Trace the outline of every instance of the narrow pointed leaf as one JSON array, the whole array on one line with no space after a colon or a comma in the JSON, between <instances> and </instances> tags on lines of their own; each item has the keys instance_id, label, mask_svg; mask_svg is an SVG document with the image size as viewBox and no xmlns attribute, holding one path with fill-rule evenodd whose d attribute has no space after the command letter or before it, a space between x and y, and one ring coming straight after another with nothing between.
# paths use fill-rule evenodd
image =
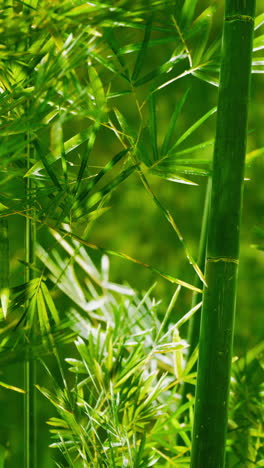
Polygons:
<instances>
[{"instance_id":1,"label":"narrow pointed leaf","mask_svg":"<svg viewBox=\"0 0 264 468\"><path fill-rule=\"evenodd\" d=\"M151 15L146 24L145 32L143 40L141 44L141 48L140 48L134 68L132 75L132 81L136 81L141 71L143 64L144 64L147 51L148 45L150 39L152 26L152 18Z\"/></svg>"},{"instance_id":2,"label":"narrow pointed leaf","mask_svg":"<svg viewBox=\"0 0 264 468\"><path fill-rule=\"evenodd\" d=\"M177 121L178 118L180 114L189 92L188 88L178 101L175 107L175 109L171 118L170 121L167 132L164 139L160 152L161 156L166 155L170 148Z\"/></svg>"},{"instance_id":3,"label":"narrow pointed leaf","mask_svg":"<svg viewBox=\"0 0 264 468\"><path fill-rule=\"evenodd\" d=\"M58 119L51 127L51 148L50 148L52 153L59 156L61 158L62 172L63 170L64 179L67 186L68 183L68 170L65 151L64 146L63 132L63 128L62 123Z\"/></svg>"},{"instance_id":4,"label":"narrow pointed leaf","mask_svg":"<svg viewBox=\"0 0 264 468\"><path fill-rule=\"evenodd\" d=\"M100 202L103 201L104 197L109 194L114 190L127 178L133 173L138 166L139 165L133 165L135 166L130 166L130 167L123 171L110 182L104 188L90 196L85 205L85 212L83 213L80 206L77 207L75 212L75 216L77 217L82 216L86 214L86 210L90 210L95 205Z\"/></svg>"},{"instance_id":5,"label":"narrow pointed leaf","mask_svg":"<svg viewBox=\"0 0 264 468\"><path fill-rule=\"evenodd\" d=\"M212 17L215 11L215 6L210 6L205 10L204 10L200 16L196 19L192 26L193 37L192 40L193 45L189 47L193 49L192 56L192 64L195 66L201 63L203 59L203 55L206 48L209 37L211 27L212 23Z\"/></svg>"},{"instance_id":6,"label":"narrow pointed leaf","mask_svg":"<svg viewBox=\"0 0 264 468\"><path fill-rule=\"evenodd\" d=\"M89 129L81 132L75 135L65 142L65 154L69 153L88 140L90 136L91 131ZM39 161L33 165L26 173L23 177L29 177L34 174L41 170L44 166L42 161ZM55 161L59 159L60 155L60 153L55 154L49 153L46 157L46 163L50 165L54 163Z\"/></svg>"},{"instance_id":7,"label":"narrow pointed leaf","mask_svg":"<svg viewBox=\"0 0 264 468\"><path fill-rule=\"evenodd\" d=\"M157 141L157 129L156 110L156 106L154 94L151 94L149 98L149 115L150 113L149 130L150 134L153 153L153 160L156 161L159 159Z\"/></svg>"},{"instance_id":8,"label":"narrow pointed leaf","mask_svg":"<svg viewBox=\"0 0 264 468\"><path fill-rule=\"evenodd\" d=\"M72 238L77 240L82 244L93 250L97 250L104 254L119 257L140 265L158 274L162 277L166 279L170 282L178 284L184 287L201 293L202 291L201 289L197 288L190 284L181 280L176 278L168 273L163 272L156 268L148 264L142 262L124 253L103 248L97 245L90 243L76 235L67 231L60 229L59 231L65 235ZM52 226L51 229L55 229Z\"/></svg>"},{"instance_id":9,"label":"narrow pointed leaf","mask_svg":"<svg viewBox=\"0 0 264 468\"><path fill-rule=\"evenodd\" d=\"M61 184L60 183L55 172L50 164L48 164L47 158L46 156L42 150L40 145L38 141L36 140L34 143L37 153L39 156L42 162L43 166L46 170L46 171L54 185L60 190L62 190Z\"/></svg>"},{"instance_id":10,"label":"narrow pointed leaf","mask_svg":"<svg viewBox=\"0 0 264 468\"><path fill-rule=\"evenodd\" d=\"M148 82L153 80L161 75L165 74L163 73L168 73L173 69L175 65L184 60L187 58L187 54L183 52L175 56L171 57L171 59L166 62L152 71L148 73L141 78L140 78L134 83L134 87L137 87L142 85Z\"/></svg>"},{"instance_id":11,"label":"narrow pointed leaf","mask_svg":"<svg viewBox=\"0 0 264 468\"><path fill-rule=\"evenodd\" d=\"M5 388L16 392L25 394L26 392L26 391L22 389L12 385L10 385L4 382L0 381L0 386Z\"/></svg>"},{"instance_id":12,"label":"narrow pointed leaf","mask_svg":"<svg viewBox=\"0 0 264 468\"><path fill-rule=\"evenodd\" d=\"M53 319L56 324L59 324L60 322L59 315L49 291L43 280L41 284L42 293L49 310Z\"/></svg>"},{"instance_id":13,"label":"narrow pointed leaf","mask_svg":"<svg viewBox=\"0 0 264 468\"><path fill-rule=\"evenodd\" d=\"M101 171L87 184L86 189L79 193L77 200L80 201L84 200L90 192L95 185L99 182L104 175L108 172L126 155L130 148L126 148L128 149L123 150L116 155L113 159L109 161Z\"/></svg>"},{"instance_id":14,"label":"narrow pointed leaf","mask_svg":"<svg viewBox=\"0 0 264 468\"><path fill-rule=\"evenodd\" d=\"M102 82L95 68L92 66L88 64L88 73L90 81L90 85L92 89L93 95L95 99L95 103L98 110L99 117L103 113L105 109L106 101L105 94Z\"/></svg>"},{"instance_id":15,"label":"narrow pointed leaf","mask_svg":"<svg viewBox=\"0 0 264 468\"><path fill-rule=\"evenodd\" d=\"M82 156L81 163L77 178L76 192L77 192L80 186L80 184L84 176L85 171L87 166L89 157L94 145L98 130L98 126L99 125L95 124L91 131L89 139L87 142L85 150Z\"/></svg>"},{"instance_id":16,"label":"narrow pointed leaf","mask_svg":"<svg viewBox=\"0 0 264 468\"><path fill-rule=\"evenodd\" d=\"M181 14L182 16L182 21L184 25L184 26L188 27L192 21L194 16L195 11L198 0L185 0L183 5Z\"/></svg>"},{"instance_id":17,"label":"narrow pointed leaf","mask_svg":"<svg viewBox=\"0 0 264 468\"><path fill-rule=\"evenodd\" d=\"M181 136L176 142L171 151L178 146L184 141L195 131L212 115L217 111L217 107L213 107L212 109L205 114L199 119L182 135Z\"/></svg>"}]
</instances>

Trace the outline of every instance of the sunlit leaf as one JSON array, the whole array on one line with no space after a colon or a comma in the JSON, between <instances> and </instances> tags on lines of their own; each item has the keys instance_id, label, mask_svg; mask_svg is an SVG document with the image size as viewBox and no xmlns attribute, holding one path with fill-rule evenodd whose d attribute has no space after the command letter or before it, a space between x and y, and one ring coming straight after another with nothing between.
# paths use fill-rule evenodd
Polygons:
<instances>
[{"instance_id":1,"label":"sunlit leaf","mask_svg":"<svg viewBox=\"0 0 264 468\"><path fill-rule=\"evenodd\" d=\"M26 391L20 388L16 387L12 385L10 385L4 382L0 381L0 386L2 387L16 392L25 394L26 392Z\"/></svg>"}]
</instances>

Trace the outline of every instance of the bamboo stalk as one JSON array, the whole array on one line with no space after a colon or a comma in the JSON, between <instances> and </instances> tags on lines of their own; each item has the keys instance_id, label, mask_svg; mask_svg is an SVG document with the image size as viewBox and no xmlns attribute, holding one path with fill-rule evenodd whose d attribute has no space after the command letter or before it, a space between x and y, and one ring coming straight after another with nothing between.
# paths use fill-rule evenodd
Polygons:
<instances>
[{"instance_id":1,"label":"bamboo stalk","mask_svg":"<svg viewBox=\"0 0 264 468\"><path fill-rule=\"evenodd\" d=\"M234 325L238 263L239 259L239 238L243 185L246 141L252 46L255 6L255 0L226 0L218 108L212 184L211 206L208 230L208 240L206 266L206 279L208 286L204 292L201 327L193 438L191 468L223 468L225 464L225 445L228 411L228 401Z\"/></svg>"},{"instance_id":2,"label":"bamboo stalk","mask_svg":"<svg viewBox=\"0 0 264 468\"><path fill-rule=\"evenodd\" d=\"M36 408L36 389L35 389L37 370L36 361L30 360L25 362L24 367L24 378L26 394L25 393L24 412L24 421L25 455L25 468L37 468L37 431ZM30 218L26 218L25 235L25 255L26 259L25 276L25 281L28 282L34 278L34 274L31 268L35 261L36 229L36 225L34 220ZM28 208L32 208L30 199L32 188L32 181L27 177L26 184L26 193L28 200ZM28 144L27 157L27 167L29 170L30 164L30 154L31 150L30 145L30 136L27 135ZM26 306L28 309L29 303L27 300Z\"/></svg>"},{"instance_id":3,"label":"bamboo stalk","mask_svg":"<svg viewBox=\"0 0 264 468\"><path fill-rule=\"evenodd\" d=\"M37 468L38 464L37 455L37 417L36 394L36 390L35 385L37 381L37 363L33 360L25 361L24 368L24 378L26 394L24 404L24 438L25 442L24 451L24 464L25 468ZM34 219L34 208L33 210L33 217L26 218L25 235L25 255L26 259L25 276L25 281L28 282L34 278L34 271L32 270L32 266L35 262L36 230L36 223ZM32 149L31 144L30 132L27 132L26 136L27 142L27 156L26 160L27 170L29 170L31 166ZM26 178L26 195L28 202L28 209L32 211L31 192L32 194L33 183L30 178ZM31 14L31 7L36 8L39 0L29 0L22 6L22 11L25 16ZM30 47L30 36L29 34L25 44L27 49ZM33 333L37 332L35 324L33 327ZM28 102L26 111L29 111L30 107ZM29 305L29 301L26 302L26 309Z\"/></svg>"},{"instance_id":4,"label":"bamboo stalk","mask_svg":"<svg viewBox=\"0 0 264 468\"><path fill-rule=\"evenodd\" d=\"M8 302L9 294L9 261L10 257L9 248L8 222L8 218L2 217L4 218L0 218L0 298L2 310L2 313L4 317L7 315Z\"/></svg>"},{"instance_id":5,"label":"bamboo stalk","mask_svg":"<svg viewBox=\"0 0 264 468\"><path fill-rule=\"evenodd\" d=\"M200 239L198 257L197 264L203 273L204 271L206 252L207 234L208 228L209 206L211 192L211 178L209 178L207 184L205 199ZM193 353L195 349L199 342L200 325L201 319L201 313L199 309L191 319L189 323L188 334L187 341L189 345L187 357L187 362L190 357ZM182 400L181 404L185 403L187 398L187 394L194 393L194 386L186 382L183 386L182 393ZM201 295L194 291L192 297L192 301L191 308L195 307L199 303L201 299ZM194 281L193 280L193 285L200 289L203 285L197 274Z\"/></svg>"}]
</instances>

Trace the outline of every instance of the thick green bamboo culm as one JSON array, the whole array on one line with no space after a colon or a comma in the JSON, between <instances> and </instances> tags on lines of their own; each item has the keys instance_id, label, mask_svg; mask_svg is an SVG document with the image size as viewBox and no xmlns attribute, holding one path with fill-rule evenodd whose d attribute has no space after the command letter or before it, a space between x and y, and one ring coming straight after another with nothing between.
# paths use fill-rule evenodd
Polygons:
<instances>
[{"instance_id":1,"label":"thick green bamboo culm","mask_svg":"<svg viewBox=\"0 0 264 468\"><path fill-rule=\"evenodd\" d=\"M217 122L212 181L212 192L208 234L206 266L206 279L208 287L204 291L201 325L195 410L191 462L191 468L223 468L225 464L225 445L228 414L228 403L236 297L237 275L239 259L239 238L245 159L252 47L255 7L255 0L226 0L223 38Z\"/></svg>"}]
</instances>

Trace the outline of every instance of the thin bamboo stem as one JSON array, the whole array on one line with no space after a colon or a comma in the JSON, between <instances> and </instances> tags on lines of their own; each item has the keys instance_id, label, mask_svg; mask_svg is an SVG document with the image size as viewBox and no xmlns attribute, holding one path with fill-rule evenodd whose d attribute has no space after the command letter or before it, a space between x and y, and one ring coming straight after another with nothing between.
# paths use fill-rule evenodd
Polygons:
<instances>
[{"instance_id":1,"label":"thin bamboo stem","mask_svg":"<svg viewBox=\"0 0 264 468\"><path fill-rule=\"evenodd\" d=\"M37 434L36 411L36 389L35 389L37 370L36 361L32 360L24 362L24 379L26 394L25 393L24 412L24 425L25 451L24 455L25 459L25 468L37 468ZM25 281L28 282L34 278L34 274L31 267L35 261L36 228L36 225L33 218L26 218L25 235L25 256L26 260L25 275ZM26 193L28 200L28 208L32 208L30 201L32 186L32 181L27 177L26 184ZM30 137L28 133L27 138L28 143L27 156L27 170L30 166L30 154L31 150L30 145ZM27 300L26 306L28 309L29 303Z\"/></svg>"},{"instance_id":2,"label":"thin bamboo stem","mask_svg":"<svg viewBox=\"0 0 264 468\"><path fill-rule=\"evenodd\" d=\"M7 313L9 293L9 264L10 258L9 245L8 222L8 218L0 218L0 298L3 316L5 317Z\"/></svg>"},{"instance_id":3,"label":"thin bamboo stem","mask_svg":"<svg viewBox=\"0 0 264 468\"><path fill-rule=\"evenodd\" d=\"M30 360L24 363L24 379L26 392L24 406L24 435L25 441L24 462L25 468L37 468L37 418L36 395L36 390L35 385L37 381L37 364L35 360ZM34 278L34 273L32 266L35 262L36 228L36 223L34 219L34 211L31 200L31 195L33 186L33 182L28 177L26 180L26 194L28 202L28 208L31 212L33 208L33 217L26 218L25 237L25 255L26 259L25 276L26 283L30 281ZM30 15L31 11L31 7L35 8L38 4L38 0L28 0L26 4L24 4L22 10L24 15ZM30 137L30 132L28 132L26 136L27 140L27 171L31 165L30 160L32 153ZM26 43L26 48L30 47L30 35L28 32L28 37ZM36 331L36 326L33 324L33 335ZM27 300L26 306L28 309L29 303ZM29 110L31 106L27 105L27 110Z\"/></svg>"},{"instance_id":4,"label":"thin bamboo stem","mask_svg":"<svg viewBox=\"0 0 264 468\"><path fill-rule=\"evenodd\" d=\"M245 159L249 93L251 69L251 61L255 6L254 0L226 0L218 108L212 184L212 192L210 214L208 229L208 239L206 265L206 281L209 288L205 288L202 313L197 383L191 464L191 468L223 468L225 464L225 444L228 414L228 403L234 324L239 248L239 238Z\"/></svg>"},{"instance_id":5,"label":"thin bamboo stem","mask_svg":"<svg viewBox=\"0 0 264 468\"><path fill-rule=\"evenodd\" d=\"M203 214L199 248L197 264L203 273L204 271L206 252L207 234L208 228L209 205L211 194L211 177L208 179L205 197ZM191 319L189 323L188 334L187 341L189 345L187 357L187 361L193 353L195 349L199 342L200 327L201 317L201 313L199 309ZM188 383L184 383L182 391L182 404L186 403L187 394L194 393L194 386ZM201 299L201 295L196 292L194 292L192 296L192 301L191 308L195 307L199 303ZM203 286L200 279L197 274L193 283L197 288L202 288Z\"/></svg>"}]
</instances>

